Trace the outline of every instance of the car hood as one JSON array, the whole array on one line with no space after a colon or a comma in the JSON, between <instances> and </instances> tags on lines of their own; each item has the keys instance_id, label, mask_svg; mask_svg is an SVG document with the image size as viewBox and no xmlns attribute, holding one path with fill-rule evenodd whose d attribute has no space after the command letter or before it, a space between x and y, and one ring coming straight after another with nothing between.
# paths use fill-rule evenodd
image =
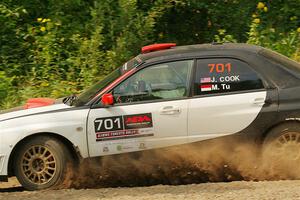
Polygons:
<instances>
[{"instance_id":1,"label":"car hood","mask_svg":"<svg viewBox=\"0 0 300 200\"><path fill-rule=\"evenodd\" d=\"M62 103L57 103L59 104L55 104L41 107L37 107L29 109L24 109L24 107L19 107L8 110L7 110L0 112L0 122L3 121L11 119L20 117L25 116L42 113L47 112L56 111L72 107Z\"/></svg>"}]
</instances>

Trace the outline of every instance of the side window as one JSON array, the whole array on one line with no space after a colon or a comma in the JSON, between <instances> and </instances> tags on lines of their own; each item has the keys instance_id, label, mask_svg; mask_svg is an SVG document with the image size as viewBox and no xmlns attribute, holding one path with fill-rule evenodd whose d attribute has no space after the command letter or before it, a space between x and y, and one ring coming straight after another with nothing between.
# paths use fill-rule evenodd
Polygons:
<instances>
[{"instance_id":1,"label":"side window","mask_svg":"<svg viewBox=\"0 0 300 200\"><path fill-rule=\"evenodd\" d=\"M194 95L199 95L219 93L235 92L236 91L252 90L264 88L262 81L258 76L256 72L252 70L248 64L239 60L235 59L225 58L218 58L214 59L202 59L197 61L196 75L194 85Z\"/></svg>"},{"instance_id":2,"label":"side window","mask_svg":"<svg viewBox=\"0 0 300 200\"><path fill-rule=\"evenodd\" d=\"M190 76L193 64L193 60L186 60L184 61L179 61L160 64L145 68L139 71L130 77L115 88L112 93L115 99L115 103L127 103L132 102L152 100L165 99L171 99L184 97L188 94L189 82Z\"/></svg>"}]
</instances>

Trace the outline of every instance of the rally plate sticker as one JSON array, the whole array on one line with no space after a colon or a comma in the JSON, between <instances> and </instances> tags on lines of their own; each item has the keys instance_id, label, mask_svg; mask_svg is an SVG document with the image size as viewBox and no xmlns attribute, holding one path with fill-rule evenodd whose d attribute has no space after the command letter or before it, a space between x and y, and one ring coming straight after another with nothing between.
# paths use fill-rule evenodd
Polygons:
<instances>
[{"instance_id":1,"label":"rally plate sticker","mask_svg":"<svg viewBox=\"0 0 300 200\"><path fill-rule=\"evenodd\" d=\"M102 118L98 118L94 121L96 137L96 141L101 141L114 140L132 138L145 137L154 136L153 129L152 113L144 113L142 114L135 114L131 115L117 116Z\"/></svg>"}]
</instances>

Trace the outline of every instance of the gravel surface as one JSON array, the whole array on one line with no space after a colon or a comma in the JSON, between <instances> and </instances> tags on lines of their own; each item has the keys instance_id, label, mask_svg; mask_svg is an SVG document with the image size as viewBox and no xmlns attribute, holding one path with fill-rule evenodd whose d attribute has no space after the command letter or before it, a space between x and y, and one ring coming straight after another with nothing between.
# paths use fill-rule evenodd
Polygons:
<instances>
[{"instance_id":1,"label":"gravel surface","mask_svg":"<svg viewBox=\"0 0 300 200\"><path fill-rule=\"evenodd\" d=\"M0 183L0 200L26 200L55 199L67 199L90 200L114 199L118 200L145 199L167 200L182 199L245 199L249 200L276 199L300 199L300 181L270 181L254 182L240 181L224 183L208 183L185 185L173 186L161 185L146 187L134 187L91 189L81 189L77 190L73 189L55 190L40 191L36 192L23 191L21 187L19 187L15 180L10 180L10 183Z\"/></svg>"},{"instance_id":2,"label":"gravel surface","mask_svg":"<svg viewBox=\"0 0 300 200\"><path fill-rule=\"evenodd\" d=\"M234 140L220 143L207 145L182 147L166 151L160 150L156 152L144 152L140 155L131 156L127 155L110 157L105 157L99 160L97 159L81 163L77 173L76 179L72 180L72 187L77 189L48 190L31 192L32 191L24 191L15 178L11 178L8 183L0 183L0 200L9 200L74 199L83 200L122 199L126 200L137 199L145 199L166 200L183 199L187 200L194 199L245 199L249 200L274 199L300 199L300 174L298 162L286 162L291 160L287 156L278 158L270 156L260 158L256 152L257 149L245 144L240 146L227 144L237 144ZM291 155L287 150L284 155Z\"/></svg>"}]
</instances>

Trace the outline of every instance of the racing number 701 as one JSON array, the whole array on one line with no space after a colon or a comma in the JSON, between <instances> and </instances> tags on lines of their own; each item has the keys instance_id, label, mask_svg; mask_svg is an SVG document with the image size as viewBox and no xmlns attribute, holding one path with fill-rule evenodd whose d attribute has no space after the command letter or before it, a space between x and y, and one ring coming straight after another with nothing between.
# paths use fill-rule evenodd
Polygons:
<instances>
[{"instance_id":1,"label":"racing number 701","mask_svg":"<svg viewBox=\"0 0 300 200\"><path fill-rule=\"evenodd\" d=\"M212 64L208 64L209 69L210 67L209 72L211 73L215 72L218 73L222 73L226 72L230 73L231 71L231 63L225 63L227 64L219 63L210 63Z\"/></svg>"},{"instance_id":2,"label":"racing number 701","mask_svg":"<svg viewBox=\"0 0 300 200\"><path fill-rule=\"evenodd\" d=\"M104 131L116 129L121 129L122 127L121 122L121 118L116 118L114 119L108 118L104 119L99 119L95 120L95 124L97 124L96 129L98 131ZM116 125L117 127L114 126Z\"/></svg>"}]
</instances>

